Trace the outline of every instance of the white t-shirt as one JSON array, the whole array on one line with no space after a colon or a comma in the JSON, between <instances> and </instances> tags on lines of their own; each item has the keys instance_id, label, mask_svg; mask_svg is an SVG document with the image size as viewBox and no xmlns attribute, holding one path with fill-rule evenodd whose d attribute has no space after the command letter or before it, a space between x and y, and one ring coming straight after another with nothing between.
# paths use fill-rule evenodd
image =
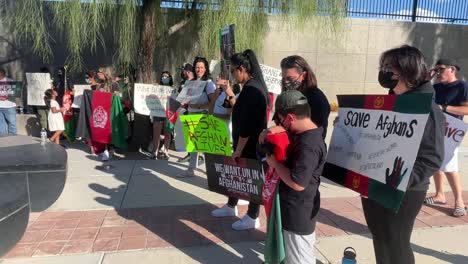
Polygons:
<instances>
[{"instance_id":1,"label":"white t-shirt","mask_svg":"<svg viewBox=\"0 0 468 264\"><path fill-rule=\"evenodd\" d=\"M1 100L0 98L0 108L9 108L16 107L16 103L13 102L7 99L8 100ZM0 79L0 82L12 82L13 80L9 78L5 77L2 79Z\"/></svg>"},{"instance_id":2,"label":"white t-shirt","mask_svg":"<svg viewBox=\"0 0 468 264\"><path fill-rule=\"evenodd\" d=\"M197 102L191 102L191 104L206 104L209 102L208 95L214 93L216 88L215 84L211 81L213 80L207 80L207 82L204 93L203 94ZM207 109L200 109L189 107L188 110L189 113L198 113L207 112Z\"/></svg>"}]
</instances>

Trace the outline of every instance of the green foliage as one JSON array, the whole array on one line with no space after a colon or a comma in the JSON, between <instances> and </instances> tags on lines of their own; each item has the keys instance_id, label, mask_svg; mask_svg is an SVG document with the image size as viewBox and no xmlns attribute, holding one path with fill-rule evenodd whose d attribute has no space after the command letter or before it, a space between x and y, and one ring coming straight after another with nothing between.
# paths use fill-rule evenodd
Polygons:
<instances>
[{"instance_id":1,"label":"green foliage","mask_svg":"<svg viewBox=\"0 0 468 264\"><path fill-rule=\"evenodd\" d=\"M52 54L51 43L54 41L48 32L58 31L69 53L67 61L72 71L77 71L83 69L83 51L88 50L96 52L98 44L105 49L107 41L115 45L114 64L125 67L131 64L135 65L140 37L139 29L141 24L141 9L140 0L92 0L85 2L78 0L67 0L56 2L46 2L39 0L22 0L18 1L0 0L1 20L9 23L10 29L14 29L16 39L22 43L32 43L31 51L47 60L51 58ZM343 10L343 0L218 0L201 0L194 6L192 2L185 0L185 14L180 19L187 19L198 25L200 55L210 58L218 58L219 50L219 29L231 24L236 24L236 50L241 51L248 48L253 49L260 55L262 51L263 41L269 26L269 20L289 28L291 33L306 29L318 30L326 35L336 35L340 33L344 15ZM159 41L166 41L170 27L159 8L156 15L156 36ZM53 16L50 20L48 13Z\"/></svg>"}]
</instances>

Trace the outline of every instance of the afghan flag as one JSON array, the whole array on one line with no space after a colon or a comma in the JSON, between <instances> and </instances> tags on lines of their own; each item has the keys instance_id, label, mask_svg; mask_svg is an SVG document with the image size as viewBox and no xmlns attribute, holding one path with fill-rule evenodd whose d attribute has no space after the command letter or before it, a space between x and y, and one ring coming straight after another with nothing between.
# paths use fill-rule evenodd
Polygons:
<instances>
[{"instance_id":1,"label":"afghan flag","mask_svg":"<svg viewBox=\"0 0 468 264\"><path fill-rule=\"evenodd\" d=\"M377 202L386 208L397 213L407 188L431 108L432 94L421 93L419 94L387 95L338 95L339 111L339 119L334 128L325 166L323 172L323 176L337 183L355 191Z\"/></svg>"},{"instance_id":2,"label":"afghan flag","mask_svg":"<svg viewBox=\"0 0 468 264\"><path fill-rule=\"evenodd\" d=\"M282 229L281 212L279 195L278 190L278 185L281 180L275 169L269 167L267 170L262 191L262 196L267 218L267 234L265 254L265 263L270 264L280 264L285 258L285 250ZM276 146L273 151L277 161L284 162L286 158L286 150L289 143L288 133L285 132L281 133L268 135L268 141Z\"/></svg>"},{"instance_id":3,"label":"afghan flag","mask_svg":"<svg viewBox=\"0 0 468 264\"><path fill-rule=\"evenodd\" d=\"M119 96L109 92L104 92L88 90L85 90L80 108L80 113L77 130L77 136L91 139L94 142L105 144L112 144L119 148L127 148L127 144L126 140L128 133L128 121L123 109L120 98Z\"/></svg>"},{"instance_id":4,"label":"afghan flag","mask_svg":"<svg viewBox=\"0 0 468 264\"><path fill-rule=\"evenodd\" d=\"M66 110L63 114L65 128L64 135L70 143L75 141L75 136L76 124L73 113L72 104L73 100L73 96L71 93L71 91L67 91L64 95L63 97L63 101L62 105Z\"/></svg>"}]
</instances>

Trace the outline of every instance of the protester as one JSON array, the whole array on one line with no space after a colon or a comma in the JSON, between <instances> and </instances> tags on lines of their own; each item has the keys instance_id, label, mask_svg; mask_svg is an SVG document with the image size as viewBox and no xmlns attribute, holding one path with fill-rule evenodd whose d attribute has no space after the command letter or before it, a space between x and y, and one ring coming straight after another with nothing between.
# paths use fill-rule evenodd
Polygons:
<instances>
[{"instance_id":1,"label":"protester","mask_svg":"<svg viewBox=\"0 0 468 264\"><path fill-rule=\"evenodd\" d=\"M256 150L257 140L262 130L266 128L267 123L266 116L266 111L269 104L268 93L259 64L257 60L256 56L252 50L247 50L243 52L235 54L231 57L231 73L235 80L242 85L242 89L237 99L235 98L233 92L226 89L229 102L233 107L232 114L232 125L233 145L234 151L232 158L236 160L239 158L257 159ZM232 228L236 230L243 230L260 227L258 218L260 205L250 201L247 214L233 224ZM238 199L233 197L229 197L228 203L222 207L211 212L216 217L237 216L238 213L237 208Z\"/></svg>"},{"instance_id":2,"label":"protester","mask_svg":"<svg viewBox=\"0 0 468 264\"><path fill-rule=\"evenodd\" d=\"M97 90L98 86L98 84L96 80L97 79L97 75L95 71L93 70L91 70L86 72L85 79L86 83L90 85L92 90Z\"/></svg>"},{"instance_id":3,"label":"protester","mask_svg":"<svg viewBox=\"0 0 468 264\"><path fill-rule=\"evenodd\" d=\"M318 88L316 77L310 66L305 59L297 55L292 55L281 60L282 78L282 91L295 90L301 91L307 98L311 111L311 120L318 126L323 128L323 140L326 137L328 124L328 119L330 112L330 104L324 93ZM275 127L271 127L263 132L260 137L260 141L265 141L267 133L279 133L284 130L277 122L276 114L273 118L278 125Z\"/></svg>"},{"instance_id":4,"label":"protester","mask_svg":"<svg viewBox=\"0 0 468 264\"><path fill-rule=\"evenodd\" d=\"M434 71L438 83L434 85L435 93L435 101L444 112L457 118L463 121L463 116L468 114L468 83L457 79L456 75L460 68L453 60L447 59L441 59L437 61ZM452 156L445 159L441 169L434 174L434 181L436 189L436 195L428 197L423 201L427 204L446 204L444 185L444 176L446 175L452 190L455 200L453 216L458 217L466 215L467 211L463 200L461 183L458 165L458 149L456 149Z\"/></svg>"},{"instance_id":5,"label":"protester","mask_svg":"<svg viewBox=\"0 0 468 264\"><path fill-rule=\"evenodd\" d=\"M182 80L179 87L177 91L177 93L180 93L184 86L186 81L189 81L194 79L193 67L192 65L188 63L184 63L181 68L181 78ZM177 162L185 162L189 161L190 156L188 152L187 155L183 157L178 159ZM186 113L186 109L180 109L181 114L185 114ZM181 106L184 107L186 106Z\"/></svg>"},{"instance_id":6,"label":"protester","mask_svg":"<svg viewBox=\"0 0 468 264\"><path fill-rule=\"evenodd\" d=\"M61 108L56 99L58 95L56 91L52 89L47 89L45 92L44 101L49 110L48 117L48 123L49 131L54 133L49 140L56 143L56 144L60 144L60 137L62 133L63 133L65 129L64 124L64 120L62 114L65 110L65 108Z\"/></svg>"},{"instance_id":7,"label":"protester","mask_svg":"<svg viewBox=\"0 0 468 264\"><path fill-rule=\"evenodd\" d=\"M10 134L15 135L17 131L16 130L16 103L8 100L8 95L0 95L0 135ZM0 68L0 83L7 82L12 82L12 79L6 77L6 71L2 68Z\"/></svg>"},{"instance_id":8,"label":"protester","mask_svg":"<svg viewBox=\"0 0 468 264\"><path fill-rule=\"evenodd\" d=\"M196 57L193 64L194 66L194 71L193 73L197 80L207 81L205 89L202 95L197 102L190 102L188 105L188 114L207 114L211 102L215 100L215 85L211 79L208 62L206 58L200 57ZM198 167L199 161L199 156L197 152L191 152L189 155L189 166L187 171L181 175L178 176L183 177L191 177L195 176L194 170Z\"/></svg>"},{"instance_id":9,"label":"protester","mask_svg":"<svg viewBox=\"0 0 468 264\"><path fill-rule=\"evenodd\" d=\"M112 79L112 75L110 69L105 67L100 67L96 75L97 77L98 88L97 89L102 92L109 92L111 91Z\"/></svg>"},{"instance_id":10,"label":"protester","mask_svg":"<svg viewBox=\"0 0 468 264\"><path fill-rule=\"evenodd\" d=\"M429 186L429 179L441 166L444 154L444 130L445 118L441 110L433 101L430 113L427 121L413 169L409 178L408 187L404 195L399 211L395 213L387 209L378 203L365 197L361 198L366 221L373 238L374 250L377 264L400 263L410 264L415 262L410 240L415 219L421 208ZM405 94L433 93L434 89L429 81L429 73L422 53L416 48L406 45L386 51L380 57L380 69L378 78L380 85L398 95Z\"/></svg>"},{"instance_id":11,"label":"protester","mask_svg":"<svg viewBox=\"0 0 468 264\"><path fill-rule=\"evenodd\" d=\"M274 155L267 156L267 162L277 173L281 180L279 184L279 192L283 235L285 250L285 258L284 263L311 264L316 262L314 251L316 218L320 207L320 193L318 189L320 184L320 178L326 158L326 147L322 137L323 129L311 121L311 110L307 98L300 92L296 90L287 90L277 97L275 108L275 112L281 125L288 133L292 140L286 150L286 160L284 164L278 161Z\"/></svg>"},{"instance_id":12,"label":"protester","mask_svg":"<svg viewBox=\"0 0 468 264\"><path fill-rule=\"evenodd\" d=\"M174 123L176 122L172 122L172 115L170 111L166 111L166 124L164 130L164 143L163 147L160 152L161 159L168 160L169 156L168 152L174 136ZM167 101L166 109L169 109L169 101L171 97L174 101L176 99L178 94L176 89L172 86L174 86L173 78L169 71L164 71L161 76L160 80L160 84L163 85L172 87L173 89L170 96Z\"/></svg>"}]
</instances>

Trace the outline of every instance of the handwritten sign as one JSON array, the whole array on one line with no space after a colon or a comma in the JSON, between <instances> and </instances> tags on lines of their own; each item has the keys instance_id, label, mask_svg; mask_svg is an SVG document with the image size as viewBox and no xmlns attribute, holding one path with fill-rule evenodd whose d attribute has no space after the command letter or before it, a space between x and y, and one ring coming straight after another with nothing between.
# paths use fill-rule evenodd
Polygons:
<instances>
[{"instance_id":1,"label":"handwritten sign","mask_svg":"<svg viewBox=\"0 0 468 264\"><path fill-rule=\"evenodd\" d=\"M0 97L5 98L6 98L11 101L12 101L16 100L14 99L21 96L22 88L22 84L23 83L19 82L9 81L11 82L0 82Z\"/></svg>"},{"instance_id":2,"label":"handwritten sign","mask_svg":"<svg viewBox=\"0 0 468 264\"><path fill-rule=\"evenodd\" d=\"M185 82L184 86L180 93L179 94L176 99L178 101L182 104L192 103L197 103L200 99L202 97L207 95L204 92L207 82L205 81L200 81L196 80L198 81L189 81Z\"/></svg>"},{"instance_id":3,"label":"handwritten sign","mask_svg":"<svg viewBox=\"0 0 468 264\"><path fill-rule=\"evenodd\" d=\"M146 84L136 83L134 87L134 96L135 100L134 104L135 112L139 114L153 116L162 117L166 117L166 110L168 97L170 97L173 91L173 88L169 86Z\"/></svg>"},{"instance_id":4,"label":"handwritten sign","mask_svg":"<svg viewBox=\"0 0 468 264\"><path fill-rule=\"evenodd\" d=\"M323 173L325 177L360 193L374 200L390 210L398 211L410 178L429 114L431 103L431 94L412 94L408 95L337 95L339 104L339 120L334 128L325 166Z\"/></svg>"},{"instance_id":5,"label":"handwritten sign","mask_svg":"<svg viewBox=\"0 0 468 264\"><path fill-rule=\"evenodd\" d=\"M224 121L211 115L199 114L193 115L184 115L179 117L182 124L182 127L186 144L186 148L187 152L194 152L218 154L228 156L232 155L230 136L227 123Z\"/></svg>"},{"instance_id":6,"label":"handwritten sign","mask_svg":"<svg viewBox=\"0 0 468 264\"><path fill-rule=\"evenodd\" d=\"M49 73L26 73L27 83L27 99L28 105L45 106L44 98L44 94L46 90L51 88L52 81Z\"/></svg>"},{"instance_id":7,"label":"handwritten sign","mask_svg":"<svg viewBox=\"0 0 468 264\"><path fill-rule=\"evenodd\" d=\"M251 201L257 203L262 204L262 189L264 176L261 163L256 160L240 158L237 163L230 157L219 155L205 154L206 170L209 190L214 192L241 199Z\"/></svg>"},{"instance_id":8,"label":"handwritten sign","mask_svg":"<svg viewBox=\"0 0 468 264\"><path fill-rule=\"evenodd\" d=\"M73 101L72 108L80 108L81 103L82 101L84 90L91 90L91 86L89 85L74 85L74 89L73 87L74 93L74 97Z\"/></svg>"},{"instance_id":9,"label":"handwritten sign","mask_svg":"<svg viewBox=\"0 0 468 264\"><path fill-rule=\"evenodd\" d=\"M262 73L263 77L269 92L276 94L280 94L282 89L282 74L280 69L277 69L266 65L260 64L260 66Z\"/></svg>"},{"instance_id":10,"label":"handwritten sign","mask_svg":"<svg viewBox=\"0 0 468 264\"><path fill-rule=\"evenodd\" d=\"M459 119L447 114L445 114L446 119L445 130L444 146L445 152L444 160L442 165L442 169L451 161L455 154L455 153L462 142L466 133L468 129L468 124Z\"/></svg>"}]
</instances>

